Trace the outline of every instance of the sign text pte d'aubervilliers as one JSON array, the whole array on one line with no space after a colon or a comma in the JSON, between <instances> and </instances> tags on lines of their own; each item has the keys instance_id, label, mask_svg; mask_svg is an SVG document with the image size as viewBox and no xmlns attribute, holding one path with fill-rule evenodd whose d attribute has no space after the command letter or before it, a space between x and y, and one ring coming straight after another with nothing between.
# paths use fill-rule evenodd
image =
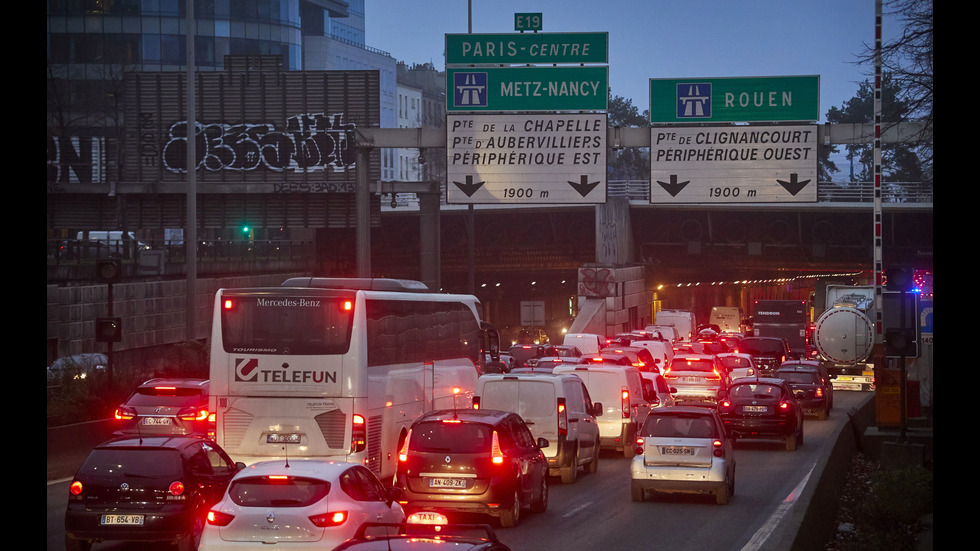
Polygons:
<instances>
[{"instance_id":1,"label":"sign text pte d'aubervilliers","mask_svg":"<svg viewBox=\"0 0 980 551\"><path fill-rule=\"evenodd\" d=\"M585 114L447 114L447 202L451 204L545 203L549 204L602 203L606 202L606 155L607 115L603 113Z\"/></svg>"}]
</instances>

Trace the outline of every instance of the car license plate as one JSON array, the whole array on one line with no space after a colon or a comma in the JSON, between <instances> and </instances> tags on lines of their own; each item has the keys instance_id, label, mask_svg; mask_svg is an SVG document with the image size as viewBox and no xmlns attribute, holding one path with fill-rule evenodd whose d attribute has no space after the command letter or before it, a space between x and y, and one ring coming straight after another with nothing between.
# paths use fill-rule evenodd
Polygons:
<instances>
[{"instance_id":1,"label":"car license plate","mask_svg":"<svg viewBox=\"0 0 980 551\"><path fill-rule=\"evenodd\" d=\"M301 435L298 433L273 433L267 434L266 441L268 443L287 443L298 444L301 440Z\"/></svg>"},{"instance_id":2,"label":"car license plate","mask_svg":"<svg viewBox=\"0 0 980 551\"><path fill-rule=\"evenodd\" d=\"M142 425L167 425L171 424L171 419L167 417L145 417L142 421Z\"/></svg>"},{"instance_id":3,"label":"car license plate","mask_svg":"<svg viewBox=\"0 0 980 551\"><path fill-rule=\"evenodd\" d=\"M121 515L110 514L106 515L101 515L101 525L126 525L143 526L144 515Z\"/></svg>"},{"instance_id":4,"label":"car license plate","mask_svg":"<svg viewBox=\"0 0 980 551\"><path fill-rule=\"evenodd\" d=\"M435 488L466 488L466 480L461 478L429 478L429 486Z\"/></svg>"},{"instance_id":5,"label":"car license plate","mask_svg":"<svg viewBox=\"0 0 980 551\"><path fill-rule=\"evenodd\" d=\"M683 382L690 383L699 383L703 380L702 379L701 377L691 376L693 377L681 377L681 381Z\"/></svg>"},{"instance_id":6,"label":"car license plate","mask_svg":"<svg viewBox=\"0 0 980 551\"><path fill-rule=\"evenodd\" d=\"M671 455L694 456L696 451L691 447L673 446L663 446L659 449L661 450L661 455Z\"/></svg>"},{"instance_id":7,"label":"car license plate","mask_svg":"<svg viewBox=\"0 0 980 551\"><path fill-rule=\"evenodd\" d=\"M767 406L748 405L743 407L743 411L748 412L759 413L763 413L767 411Z\"/></svg>"}]
</instances>

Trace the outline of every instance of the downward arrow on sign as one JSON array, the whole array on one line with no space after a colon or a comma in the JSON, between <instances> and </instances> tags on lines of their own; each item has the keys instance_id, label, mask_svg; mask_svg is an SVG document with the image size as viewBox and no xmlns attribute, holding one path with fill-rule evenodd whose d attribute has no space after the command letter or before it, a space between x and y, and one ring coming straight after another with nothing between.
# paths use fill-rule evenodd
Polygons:
<instances>
[{"instance_id":1,"label":"downward arrow on sign","mask_svg":"<svg viewBox=\"0 0 980 551\"><path fill-rule=\"evenodd\" d=\"M580 182L578 183L571 181L567 181L575 190L579 192L582 197L584 197L590 193L594 188L598 186L599 182L598 181L590 183L588 181L588 175L580 175Z\"/></svg>"},{"instance_id":2,"label":"downward arrow on sign","mask_svg":"<svg viewBox=\"0 0 980 551\"><path fill-rule=\"evenodd\" d=\"M674 197L690 183L690 181L678 182L677 179L677 175L673 174L670 177L669 182L657 181L658 184L673 197Z\"/></svg>"},{"instance_id":3,"label":"downward arrow on sign","mask_svg":"<svg viewBox=\"0 0 980 551\"><path fill-rule=\"evenodd\" d=\"M466 182L464 183L459 182L455 181L453 182L467 197L471 197L485 182L481 181L474 184L473 182L473 178L470 174L465 177Z\"/></svg>"},{"instance_id":4,"label":"downward arrow on sign","mask_svg":"<svg viewBox=\"0 0 980 551\"><path fill-rule=\"evenodd\" d=\"M811 180L798 181L798 173L791 173L789 182L777 179L777 182L793 196L797 195Z\"/></svg>"}]
</instances>

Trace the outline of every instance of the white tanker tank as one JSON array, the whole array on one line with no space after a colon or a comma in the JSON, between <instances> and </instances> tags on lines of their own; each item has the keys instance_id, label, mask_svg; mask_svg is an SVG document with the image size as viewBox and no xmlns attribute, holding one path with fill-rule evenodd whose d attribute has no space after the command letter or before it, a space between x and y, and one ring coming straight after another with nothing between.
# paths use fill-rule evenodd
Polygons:
<instances>
[{"instance_id":1,"label":"white tanker tank","mask_svg":"<svg viewBox=\"0 0 980 551\"><path fill-rule=\"evenodd\" d=\"M813 332L813 343L821 357L829 364L828 368L835 388L859 390L871 390L873 386L873 370L864 363L872 354L874 343L874 325L876 316L873 286L860 286L828 285L826 291L826 309L815 322Z\"/></svg>"}]
</instances>

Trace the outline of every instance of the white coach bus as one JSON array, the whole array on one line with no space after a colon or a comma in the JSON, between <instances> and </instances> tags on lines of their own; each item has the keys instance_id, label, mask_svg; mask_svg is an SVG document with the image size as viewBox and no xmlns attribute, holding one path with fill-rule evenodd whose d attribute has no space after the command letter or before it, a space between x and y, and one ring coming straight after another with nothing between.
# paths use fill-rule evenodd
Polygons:
<instances>
[{"instance_id":1,"label":"white coach bus","mask_svg":"<svg viewBox=\"0 0 980 551\"><path fill-rule=\"evenodd\" d=\"M304 277L287 279L280 287L219 289L215 296L210 362L210 407L216 414L216 442L234 458L247 464L261 460L291 458L318 458L362 462L389 484L394 477L396 453L411 423L424 412L444 408L471 408L476 381L487 357L499 358L499 337L495 329L482 321L481 302L473 295L431 293L423 283L414 280Z\"/></svg>"}]
</instances>

